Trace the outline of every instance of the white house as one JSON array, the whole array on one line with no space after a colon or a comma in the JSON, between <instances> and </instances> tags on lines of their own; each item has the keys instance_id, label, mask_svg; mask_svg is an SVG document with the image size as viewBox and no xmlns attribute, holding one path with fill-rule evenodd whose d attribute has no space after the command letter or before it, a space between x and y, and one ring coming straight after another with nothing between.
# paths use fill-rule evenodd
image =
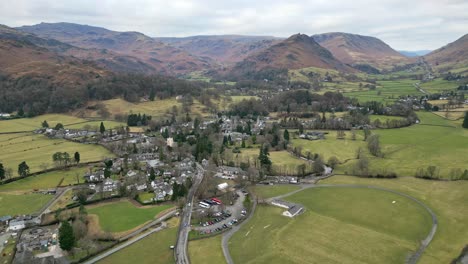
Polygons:
<instances>
[{"instance_id":1,"label":"white house","mask_svg":"<svg viewBox=\"0 0 468 264\"><path fill-rule=\"evenodd\" d=\"M218 190L223 190L227 188L228 187L228 183L224 182L225 183L222 183L218 185L217 186Z\"/></svg>"},{"instance_id":2,"label":"white house","mask_svg":"<svg viewBox=\"0 0 468 264\"><path fill-rule=\"evenodd\" d=\"M284 216L290 217L290 218L294 217L302 212L303 212L304 208L302 206L298 205L294 205L286 211L285 211L281 214Z\"/></svg>"},{"instance_id":3,"label":"white house","mask_svg":"<svg viewBox=\"0 0 468 264\"><path fill-rule=\"evenodd\" d=\"M24 220L11 220L9 223L9 230L12 231L22 230L22 229L26 228L26 224Z\"/></svg>"},{"instance_id":4,"label":"white house","mask_svg":"<svg viewBox=\"0 0 468 264\"><path fill-rule=\"evenodd\" d=\"M174 143L174 141L172 137L168 137L170 138L167 138L167 146L172 147L173 147Z\"/></svg>"}]
</instances>

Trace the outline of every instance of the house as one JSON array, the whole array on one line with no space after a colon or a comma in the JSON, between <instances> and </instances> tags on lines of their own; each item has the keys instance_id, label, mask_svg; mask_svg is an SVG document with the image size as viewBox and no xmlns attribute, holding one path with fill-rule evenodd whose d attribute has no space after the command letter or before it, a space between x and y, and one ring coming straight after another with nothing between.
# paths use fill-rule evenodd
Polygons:
<instances>
[{"instance_id":1,"label":"house","mask_svg":"<svg viewBox=\"0 0 468 264\"><path fill-rule=\"evenodd\" d=\"M129 170L126 175L128 177L133 177L137 175L137 172L133 171L134 170Z\"/></svg>"},{"instance_id":2,"label":"house","mask_svg":"<svg viewBox=\"0 0 468 264\"><path fill-rule=\"evenodd\" d=\"M218 172L214 175L217 177L225 179L232 180L238 177L239 176L245 176L245 172L241 169L236 167L223 166L219 166L221 167L218 167Z\"/></svg>"},{"instance_id":3,"label":"house","mask_svg":"<svg viewBox=\"0 0 468 264\"><path fill-rule=\"evenodd\" d=\"M167 143L166 141L167 145L167 146L172 147L173 147L174 143L174 141L172 137L168 137L170 138L167 138Z\"/></svg>"},{"instance_id":4,"label":"house","mask_svg":"<svg viewBox=\"0 0 468 264\"><path fill-rule=\"evenodd\" d=\"M13 218L9 215L4 216L0 217L0 225L6 225L8 224L8 220L9 221Z\"/></svg>"},{"instance_id":5,"label":"house","mask_svg":"<svg viewBox=\"0 0 468 264\"><path fill-rule=\"evenodd\" d=\"M10 114L6 113L0 113L0 117L3 118L9 118L12 116Z\"/></svg>"},{"instance_id":6,"label":"house","mask_svg":"<svg viewBox=\"0 0 468 264\"><path fill-rule=\"evenodd\" d=\"M217 187L218 190L224 190L228 187L228 183L225 182L225 183L218 184Z\"/></svg>"},{"instance_id":7,"label":"house","mask_svg":"<svg viewBox=\"0 0 468 264\"><path fill-rule=\"evenodd\" d=\"M285 201L283 200L274 200L270 203L273 205L284 208L288 209L293 206L293 204Z\"/></svg>"},{"instance_id":8,"label":"house","mask_svg":"<svg viewBox=\"0 0 468 264\"><path fill-rule=\"evenodd\" d=\"M290 218L294 217L304 211L304 210L303 206L297 204L293 206L286 211L285 211L281 214L284 216L290 217Z\"/></svg>"},{"instance_id":9,"label":"house","mask_svg":"<svg viewBox=\"0 0 468 264\"><path fill-rule=\"evenodd\" d=\"M16 231L21 230L25 228L26 228L26 222L23 220L18 220L14 219L16 220L11 220L9 223L9 227L7 228L11 231Z\"/></svg>"}]
</instances>

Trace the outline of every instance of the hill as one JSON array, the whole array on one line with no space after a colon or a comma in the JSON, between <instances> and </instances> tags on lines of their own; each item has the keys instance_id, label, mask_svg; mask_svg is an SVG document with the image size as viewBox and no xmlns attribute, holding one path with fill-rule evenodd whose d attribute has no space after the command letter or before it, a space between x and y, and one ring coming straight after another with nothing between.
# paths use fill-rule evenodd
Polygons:
<instances>
[{"instance_id":1,"label":"hill","mask_svg":"<svg viewBox=\"0 0 468 264\"><path fill-rule=\"evenodd\" d=\"M466 68L468 64L468 33L457 40L424 56L427 62L428 62L433 66L437 68L441 71L454 69L459 68Z\"/></svg>"},{"instance_id":2,"label":"hill","mask_svg":"<svg viewBox=\"0 0 468 264\"><path fill-rule=\"evenodd\" d=\"M98 58L97 61L112 69L119 69L125 71L125 67L136 69L140 68L140 72L151 73L160 73L172 75L178 75L188 73L194 71L210 68L211 64L209 60L200 58L180 49L176 48L137 32L118 32L109 30L104 28L68 23L43 23L31 26L24 26L17 29L19 30L35 34L43 38L50 39L54 39L78 47L86 49L99 49L103 55L109 52L120 55L112 60L104 58Z\"/></svg>"},{"instance_id":3,"label":"hill","mask_svg":"<svg viewBox=\"0 0 468 264\"><path fill-rule=\"evenodd\" d=\"M222 64L231 64L241 61L253 53L271 46L279 42L282 39L268 36L252 36L230 35L221 35L217 36L194 36L182 38L155 38L155 39L183 50L200 57L206 57Z\"/></svg>"},{"instance_id":4,"label":"hill","mask_svg":"<svg viewBox=\"0 0 468 264\"><path fill-rule=\"evenodd\" d=\"M313 67L338 70L346 72L353 70L339 61L327 50L315 42L313 38L303 34L295 34L287 39L275 44L270 47L252 54L231 68L229 72L231 76L239 76L253 78L267 78L264 74L258 74L256 73L282 70L299 69L309 67ZM272 75L268 73L266 75Z\"/></svg>"},{"instance_id":5,"label":"hill","mask_svg":"<svg viewBox=\"0 0 468 264\"><path fill-rule=\"evenodd\" d=\"M394 65L409 62L409 59L393 49L388 45L378 38L353 34L337 32L321 34L312 36L319 44L328 50L339 60L344 63L352 65L368 65L380 69L390 68Z\"/></svg>"}]
</instances>

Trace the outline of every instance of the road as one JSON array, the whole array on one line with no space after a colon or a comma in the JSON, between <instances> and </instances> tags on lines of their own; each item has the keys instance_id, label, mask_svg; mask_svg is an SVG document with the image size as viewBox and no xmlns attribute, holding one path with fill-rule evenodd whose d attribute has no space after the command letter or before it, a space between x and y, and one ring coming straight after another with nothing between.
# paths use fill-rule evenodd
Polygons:
<instances>
[{"instance_id":1,"label":"road","mask_svg":"<svg viewBox=\"0 0 468 264\"><path fill-rule=\"evenodd\" d=\"M122 249L131 245L148 236L154 233L162 230L168 226L165 222L162 222L161 225L154 229L150 231L140 235L117 246L87 261L83 262L85 264L92 264L97 262L109 256Z\"/></svg>"},{"instance_id":2,"label":"road","mask_svg":"<svg viewBox=\"0 0 468 264\"><path fill-rule=\"evenodd\" d=\"M193 185L188 194L187 199L187 204L183 207L181 217L177 240L175 247L174 253L175 259L177 264L188 264L190 263L187 251L188 243L188 236L191 229L190 222L192 211L194 197L199 186L202 181L205 172L202 166L197 163L197 173L193 183Z\"/></svg>"},{"instance_id":3,"label":"road","mask_svg":"<svg viewBox=\"0 0 468 264\"><path fill-rule=\"evenodd\" d=\"M310 184L302 184L300 189L291 192L286 194L270 198L267 200L280 199L286 197L309 188L366 188L389 192L409 199L415 202L422 207L431 215L432 221L432 225L431 229L429 233L424 240L422 240L418 249L407 259L406 263L411 264L416 264L423 253L427 247L433 239L438 227L438 220L435 214L428 206L417 199L409 195L393 190L375 186L358 185L348 184L339 184L335 185L327 184L322 185ZM229 252L228 242L232 235L239 230L241 226L248 222L254 214L256 203L255 203L252 211L248 218L240 225L232 228L233 229L225 233L222 239L222 248L227 264L234 264L231 256Z\"/></svg>"}]
</instances>

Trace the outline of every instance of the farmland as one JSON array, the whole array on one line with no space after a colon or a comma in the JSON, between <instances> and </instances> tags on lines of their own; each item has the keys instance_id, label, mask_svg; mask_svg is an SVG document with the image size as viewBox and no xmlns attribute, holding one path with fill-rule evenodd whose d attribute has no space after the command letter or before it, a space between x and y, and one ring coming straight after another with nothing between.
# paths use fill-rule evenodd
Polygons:
<instances>
[{"instance_id":1,"label":"farmland","mask_svg":"<svg viewBox=\"0 0 468 264\"><path fill-rule=\"evenodd\" d=\"M468 182L464 181L451 182L441 181L430 181L407 177L392 180L380 179L368 179L349 176L335 176L326 180L319 182L325 184L353 184L379 186L409 194L423 202L431 208L437 216L439 225L436 235L419 262L431 264L442 263L448 263L457 256L466 244L466 235L468 232L468 227L466 224L468 220L468 214L466 213L468 201Z\"/></svg>"},{"instance_id":2,"label":"farmland","mask_svg":"<svg viewBox=\"0 0 468 264\"><path fill-rule=\"evenodd\" d=\"M50 127L54 127L57 123L61 123L65 126L67 125L76 124L80 123L87 122L87 120L69 115L57 114L48 114L30 118L25 118L8 120L4 120L0 121L0 133L15 132L19 132L32 131L41 127L41 123L46 120Z\"/></svg>"},{"instance_id":3,"label":"farmland","mask_svg":"<svg viewBox=\"0 0 468 264\"><path fill-rule=\"evenodd\" d=\"M202 239L194 240L189 242L188 250L190 258L191 263L196 264L221 264L226 263L222 250L221 245L221 241L222 235L218 235L213 237Z\"/></svg>"},{"instance_id":4,"label":"farmland","mask_svg":"<svg viewBox=\"0 0 468 264\"><path fill-rule=\"evenodd\" d=\"M282 216L281 212L285 209L269 206L258 206L253 218L234 235L230 242L230 250L235 262L243 263L301 263L313 261L315 263L354 263L358 262L379 263L403 263L409 253L417 248L419 239L425 236L430 228L430 217L421 207L412 201L394 194L375 190L343 188L313 188L298 193L286 199L304 204L307 209L305 213L293 219Z\"/></svg>"},{"instance_id":5,"label":"farmland","mask_svg":"<svg viewBox=\"0 0 468 264\"><path fill-rule=\"evenodd\" d=\"M94 214L98 216L101 229L105 231L114 233L128 231L153 219L160 213L167 209L171 208L173 206L167 205L155 206L138 208L130 202L125 200L119 202L100 205L91 207L88 211L89 214ZM116 215L125 215L125 217L116 217Z\"/></svg>"},{"instance_id":6,"label":"farmland","mask_svg":"<svg viewBox=\"0 0 468 264\"><path fill-rule=\"evenodd\" d=\"M163 230L152 234L145 238L121 250L98 262L100 264L124 264L128 263L151 264L155 263L162 264L167 264L174 263L174 257L173 250L170 249L170 246L175 244L177 233L178 222L171 220L169 223L169 228Z\"/></svg>"},{"instance_id":7,"label":"farmland","mask_svg":"<svg viewBox=\"0 0 468 264\"><path fill-rule=\"evenodd\" d=\"M52 195L48 195L32 193L28 194L12 194L8 193L0 192L0 215L9 215L30 214L35 213L39 210L49 201L54 197Z\"/></svg>"},{"instance_id":8,"label":"farmland","mask_svg":"<svg viewBox=\"0 0 468 264\"><path fill-rule=\"evenodd\" d=\"M44 165L49 168L53 166L52 156L56 151L67 152L71 155L75 152L79 152L81 155L81 162L99 161L107 157L114 157L111 153L102 146L87 144L81 144L68 141L61 139L50 139L42 135L27 133L21 133L17 134L8 134L0 135L0 147L2 151L0 154L0 159L6 168L11 168L16 176L17 165L22 161L26 161L32 173L43 169Z\"/></svg>"},{"instance_id":9,"label":"farmland","mask_svg":"<svg viewBox=\"0 0 468 264\"><path fill-rule=\"evenodd\" d=\"M351 98L357 98L360 102L373 101L388 102L392 102L399 98L399 96L412 95L423 95L423 93L416 89L414 85L417 81L409 79L401 79L403 80L391 81L378 81L377 86L375 90L362 91L354 92L345 92L344 95Z\"/></svg>"}]
</instances>

